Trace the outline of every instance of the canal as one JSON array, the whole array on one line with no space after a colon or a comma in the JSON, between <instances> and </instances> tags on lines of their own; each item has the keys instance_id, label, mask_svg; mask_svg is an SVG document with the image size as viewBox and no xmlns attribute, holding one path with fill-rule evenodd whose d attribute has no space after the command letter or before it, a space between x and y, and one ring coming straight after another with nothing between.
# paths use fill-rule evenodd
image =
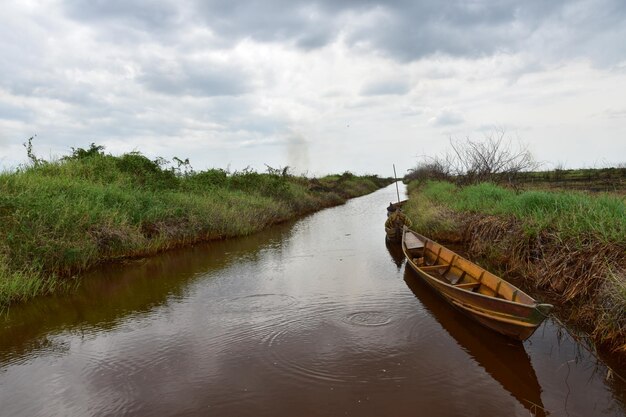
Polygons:
<instances>
[{"instance_id":1,"label":"canal","mask_svg":"<svg viewBox=\"0 0 626 417\"><path fill-rule=\"evenodd\" d=\"M149 258L104 266L86 276L80 287L67 296L43 297L22 306L16 306L2 319L0 331L0 416L344 416L546 416L626 416L626 384L610 372L554 322L548 319L526 343L514 342L483 328L448 306L405 267L401 251L384 243L385 206L396 199L395 185L249 237L198 245Z\"/></svg>"}]
</instances>

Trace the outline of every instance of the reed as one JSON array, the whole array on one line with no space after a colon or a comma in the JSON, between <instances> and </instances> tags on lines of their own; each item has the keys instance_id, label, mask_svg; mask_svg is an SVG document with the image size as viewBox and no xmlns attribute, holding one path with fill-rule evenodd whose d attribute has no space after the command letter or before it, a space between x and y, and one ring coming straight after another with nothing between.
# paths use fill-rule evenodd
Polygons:
<instances>
[{"instance_id":1,"label":"reed","mask_svg":"<svg viewBox=\"0 0 626 417\"><path fill-rule=\"evenodd\" d=\"M211 239L220 239L251 234L271 225L321 208L343 203L348 198L371 192L392 182L375 176L344 175L315 179L291 175L285 170L268 169L268 174L247 170L233 173L218 169L196 172L192 170L167 167L163 160L151 160L137 152L116 156L104 154L101 147L92 146L89 150L75 149L73 154L54 162L47 162L32 157L33 163L16 171L0 173L0 310L13 302L22 301L39 294L55 292L67 286L72 277L99 263L127 257L144 256L174 247Z\"/></svg>"}]
</instances>

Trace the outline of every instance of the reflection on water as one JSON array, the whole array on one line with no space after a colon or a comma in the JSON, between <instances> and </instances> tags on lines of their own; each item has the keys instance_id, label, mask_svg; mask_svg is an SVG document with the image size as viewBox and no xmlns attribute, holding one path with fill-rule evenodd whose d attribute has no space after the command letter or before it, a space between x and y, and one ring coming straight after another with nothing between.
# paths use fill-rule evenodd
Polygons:
<instances>
[{"instance_id":1,"label":"reflection on water","mask_svg":"<svg viewBox=\"0 0 626 417\"><path fill-rule=\"evenodd\" d=\"M522 343L493 333L451 307L414 273L411 269L407 267L404 278L405 282L421 303L437 321L446 332L490 375L506 390L512 394L516 399L534 415L539 416L545 416L544 408L541 398L541 389L534 370Z\"/></svg>"},{"instance_id":2,"label":"reflection on water","mask_svg":"<svg viewBox=\"0 0 626 417\"><path fill-rule=\"evenodd\" d=\"M400 271L405 262L405 257L400 244L398 243L390 242L385 239L385 245L391 259Z\"/></svg>"},{"instance_id":3,"label":"reflection on water","mask_svg":"<svg viewBox=\"0 0 626 417\"><path fill-rule=\"evenodd\" d=\"M71 296L49 297L12 309L0 332L0 416L167 415L271 416L392 415L514 415L624 416L623 384L604 380L603 367L589 357L576 356L577 345L566 337L559 342L556 329L549 321L522 346L491 333L457 313L407 271L399 247L384 245L385 206L396 196L394 185L373 194L246 238L206 244L124 264L106 266L90 274L77 292Z\"/></svg>"},{"instance_id":4,"label":"reflection on water","mask_svg":"<svg viewBox=\"0 0 626 417\"><path fill-rule=\"evenodd\" d=\"M70 295L62 295L42 298L34 302L12 307L3 327L0 339L0 361L23 354L30 354L33 349L39 350L53 347L47 335L59 329L79 331L83 334L114 328L119 322L150 313L154 308L185 297L184 293L198 276L216 274L233 263L243 259L254 260L260 250L277 247L283 242L288 240L292 230L293 222L277 226L262 233L239 239L211 242L184 249L170 251L150 258L126 261L121 264L106 265L86 276L78 290Z\"/></svg>"}]
</instances>

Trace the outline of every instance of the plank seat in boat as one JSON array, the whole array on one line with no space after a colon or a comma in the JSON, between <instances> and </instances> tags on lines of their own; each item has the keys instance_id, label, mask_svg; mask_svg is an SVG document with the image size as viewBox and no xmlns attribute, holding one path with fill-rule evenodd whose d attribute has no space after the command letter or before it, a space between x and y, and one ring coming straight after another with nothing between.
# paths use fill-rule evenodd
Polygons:
<instances>
[{"instance_id":1,"label":"plank seat in boat","mask_svg":"<svg viewBox=\"0 0 626 417\"><path fill-rule=\"evenodd\" d=\"M473 290L481 285L479 282L471 282L469 283L453 284L455 287L460 288L471 290Z\"/></svg>"},{"instance_id":2,"label":"plank seat in boat","mask_svg":"<svg viewBox=\"0 0 626 417\"><path fill-rule=\"evenodd\" d=\"M446 275L446 270L450 265L429 265L431 266L418 267L423 271L427 272L432 277L447 284L457 286L457 283L461 281L461 277L453 275Z\"/></svg>"},{"instance_id":3,"label":"plank seat in boat","mask_svg":"<svg viewBox=\"0 0 626 417\"><path fill-rule=\"evenodd\" d=\"M415 236L413 235L406 235L405 238L405 244L407 248L408 249L412 250L422 248L424 247L424 243Z\"/></svg>"}]
</instances>

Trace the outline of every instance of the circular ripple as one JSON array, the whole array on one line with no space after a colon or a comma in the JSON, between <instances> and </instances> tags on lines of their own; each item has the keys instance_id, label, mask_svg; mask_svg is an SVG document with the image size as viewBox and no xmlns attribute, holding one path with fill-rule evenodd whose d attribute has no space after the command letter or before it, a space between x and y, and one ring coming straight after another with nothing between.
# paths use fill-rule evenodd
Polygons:
<instances>
[{"instance_id":1,"label":"circular ripple","mask_svg":"<svg viewBox=\"0 0 626 417\"><path fill-rule=\"evenodd\" d=\"M304 303L299 310L276 321L262 341L268 364L283 377L291 378L304 386L315 384L349 385L372 382L371 361L378 361L382 354L379 344L373 351L373 345L363 340L372 341L358 327L371 327L384 326L395 322L390 313L384 310L385 303L378 300L365 298L349 308L340 301L328 299L314 303ZM376 375L375 380L395 378L391 375Z\"/></svg>"},{"instance_id":2,"label":"circular ripple","mask_svg":"<svg viewBox=\"0 0 626 417\"><path fill-rule=\"evenodd\" d=\"M227 312L247 312L270 311L274 310L279 311L287 307L293 306L297 301L294 297L284 294L253 294L255 295L250 295L238 297L222 301L220 307L221 310Z\"/></svg>"},{"instance_id":3,"label":"circular ripple","mask_svg":"<svg viewBox=\"0 0 626 417\"><path fill-rule=\"evenodd\" d=\"M278 326L274 327L264 340L265 350L269 355L266 359L270 361L272 366L285 377L295 378L307 384L314 383L338 383L343 384L357 382L356 377L350 372L350 368L343 359L349 346L341 345L341 334L337 334L337 329L331 323L327 323L322 320L314 324L310 323L305 319L298 317L283 322Z\"/></svg>"},{"instance_id":4,"label":"circular ripple","mask_svg":"<svg viewBox=\"0 0 626 417\"><path fill-rule=\"evenodd\" d=\"M345 321L349 324L360 326L373 327L383 326L391 323L392 320L390 315L388 313L381 311L362 311L349 314L345 317Z\"/></svg>"}]
</instances>

